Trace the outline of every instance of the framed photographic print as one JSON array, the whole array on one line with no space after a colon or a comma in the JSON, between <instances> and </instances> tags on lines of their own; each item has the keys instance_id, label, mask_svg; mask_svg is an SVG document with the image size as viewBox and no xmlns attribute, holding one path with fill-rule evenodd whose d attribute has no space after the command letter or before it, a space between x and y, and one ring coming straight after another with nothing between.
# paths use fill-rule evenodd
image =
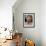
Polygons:
<instances>
[{"instance_id":1,"label":"framed photographic print","mask_svg":"<svg viewBox=\"0 0 46 46\"><path fill-rule=\"evenodd\" d=\"M34 28L35 26L35 13L23 13L23 27L28 28Z\"/></svg>"}]
</instances>

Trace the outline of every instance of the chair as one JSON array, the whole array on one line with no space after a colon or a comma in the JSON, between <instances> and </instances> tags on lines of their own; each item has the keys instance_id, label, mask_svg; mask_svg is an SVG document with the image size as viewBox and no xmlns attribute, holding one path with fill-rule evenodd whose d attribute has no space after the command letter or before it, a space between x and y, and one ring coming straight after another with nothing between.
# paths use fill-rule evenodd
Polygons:
<instances>
[{"instance_id":1,"label":"chair","mask_svg":"<svg viewBox=\"0 0 46 46\"><path fill-rule=\"evenodd\" d=\"M25 42L25 46L35 46L35 43L31 40L26 40Z\"/></svg>"},{"instance_id":2,"label":"chair","mask_svg":"<svg viewBox=\"0 0 46 46\"><path fill-rule=\"evenodd\" d=\"M15 37L16 41L15 39L16 45L17 46L22 46L22 33L15 33Z\"/></svg>"}]
</instances>

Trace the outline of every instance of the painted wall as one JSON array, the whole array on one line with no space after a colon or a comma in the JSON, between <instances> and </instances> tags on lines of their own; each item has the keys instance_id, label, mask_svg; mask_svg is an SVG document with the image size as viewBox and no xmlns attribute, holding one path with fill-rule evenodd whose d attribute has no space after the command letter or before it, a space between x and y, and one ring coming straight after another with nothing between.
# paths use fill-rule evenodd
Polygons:
<instances>
[{"instance_id":1,"label":"painted wall","mask_svg":"<svg viewBox=\"0 0 46 46\"><path fill-rule=\"evenodd\" d=\"M41 46L41 33L40 29L41 29L40 25L40 21L41 9L41 1L39 0L23 0L22 2L18 4L17 2L16 5L13 6L13 10L15 22L14 21L15 27L15 29L19 31L17 32L22 32L23 34L24 39L27 39L25 38L29 39L34 40L36 45L37 46ZM23 25L23 13L26 13L24 12L29 13L35 13L35 28L24 28ZM15 6L18 5L17 7ZM18 2L20 2L19 0Z\"/></svg>"},{"instance_id":2,"label":"painted wall","mask_svg":"<svg viewBox=\"0 0 46 46\"><path fill-rule=\"evenodd\" d=\"M41 27L41 34L42 46L46 46L46 0L42 0L41 3L41 13L40 20L41 22L40 21Z\"/></svg>"}]
</instances>

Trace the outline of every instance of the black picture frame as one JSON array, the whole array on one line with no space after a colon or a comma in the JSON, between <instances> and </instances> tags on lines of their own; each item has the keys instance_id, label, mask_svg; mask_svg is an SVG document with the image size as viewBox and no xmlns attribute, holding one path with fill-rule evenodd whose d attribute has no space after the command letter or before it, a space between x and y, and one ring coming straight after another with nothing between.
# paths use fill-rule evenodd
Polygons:
<instances>
[{"instance_id":1,"label":"black picture frame","mask_svg":"<svg viewBox=\"0 0 46 46\"><path fill-rule=\"evenodd\" d=\"M35 13L23 13L23 27L26 28L34 28L35 26ZM28 16L32 16L32 25L25 26L25 20L26 22L25 17L27 17Z\"/></svg>"}]
</instances>

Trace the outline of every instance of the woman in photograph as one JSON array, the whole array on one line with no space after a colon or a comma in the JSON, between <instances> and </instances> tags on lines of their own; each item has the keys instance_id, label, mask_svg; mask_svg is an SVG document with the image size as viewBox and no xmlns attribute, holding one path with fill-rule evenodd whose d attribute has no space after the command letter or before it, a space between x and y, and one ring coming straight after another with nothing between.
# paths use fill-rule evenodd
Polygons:
<instances>
[{"instance_id":1,"label":"woman in photograph","mask_svg":"<svg viewBox=\"0 0 46 46\"><path fill-rule=\"evenodd\" d=\"M33 21L33 19L31 15L27 15L29 16L25 17L25 24L27 25L31 25Z\"/></svg>"}]
</instances>

